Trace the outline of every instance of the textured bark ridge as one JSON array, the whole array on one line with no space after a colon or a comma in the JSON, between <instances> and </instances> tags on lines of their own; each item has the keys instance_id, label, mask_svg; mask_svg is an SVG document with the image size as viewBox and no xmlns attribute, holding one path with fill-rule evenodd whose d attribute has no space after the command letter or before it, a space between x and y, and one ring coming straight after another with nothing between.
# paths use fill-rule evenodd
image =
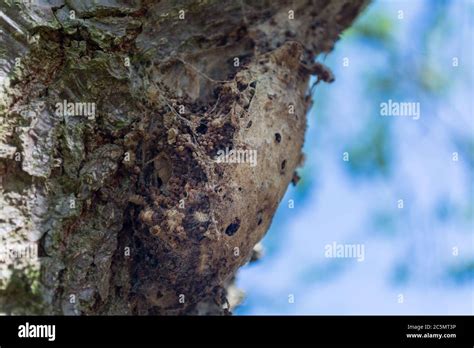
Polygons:
<instances>
[{"instance_id":1,"label":"textured bark ridge","mask_svg":"<svg viewBox=\"0 0 474 348\"><path fill-rule=\"evenodd\" d=\"M238 268L250 260L253 248L268 229L277 206L302 159L301 148L303 144L309 98L307 94L309 76L316 73L321 79L330 80L330 72L312 63L318 54L330 51L342 30L348 26L367 3L361 0L225 1L74 1L47 1L33 2L6 1L0 5L3 71L7 73L0 102L0 169L2 181L0 203L0 239L8 249L26 250L28 246L38 246L39 257L10 257L0 262L0 309L7 313L83 314L190 314L226 313L229 309L227 290ZM215 161L219 153L234 150L245 163Z\"/></svg>"}]
</instances>

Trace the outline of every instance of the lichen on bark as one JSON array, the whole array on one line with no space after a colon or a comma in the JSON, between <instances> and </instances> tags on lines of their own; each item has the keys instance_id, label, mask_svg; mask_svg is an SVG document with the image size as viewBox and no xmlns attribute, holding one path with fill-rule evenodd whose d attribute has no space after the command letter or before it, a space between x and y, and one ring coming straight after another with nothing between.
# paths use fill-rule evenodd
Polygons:
<instances>
[{"instance_id":1,"label":"lichen on bark","mask_svg":"<svg viewBox=\"0 0 474 348\"><path fill-rule=\"evenodd\" d=\"M0 9L10 20L1 20L1 39L5 46L3 70L7 73L0 104L0 167L2 178L0 209L0 237L10 244L39 246L39 258L1 262L0 308L6 313L86 314L227 314L238 296L229 293L236 270L250 260L256 244L267 231L278 204L301 161L309 96L307 92L312 63L317 55L330 51L342 30L348 26L367 3L361 0L267 1L56 1L30 5L7 0ZM219 150L255 151L257 163L218 163L215 159ZM58 111L62 103L92 104L94 112L77 116ZM38 272L25 272L35 266Z\"/></svg>"}]
</instances>

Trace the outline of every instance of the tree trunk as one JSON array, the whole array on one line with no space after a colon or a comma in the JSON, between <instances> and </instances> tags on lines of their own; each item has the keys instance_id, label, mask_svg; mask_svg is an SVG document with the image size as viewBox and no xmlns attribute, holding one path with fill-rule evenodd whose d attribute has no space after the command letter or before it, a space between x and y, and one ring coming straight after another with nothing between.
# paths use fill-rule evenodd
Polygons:
<instances>
[{"instance_id":1,"label":"tree trunk","mask_svg":"<svg viewBox=\"0 0 474 348\"><path fill-rule=\"evenodd\" d=\"M310 75L329 81L332 75L322 65L313 63L317 55L330 51L342 30L348 27L365 5L365 0L221 1L58 0L6 1L1 4L0 22L4 78L0 104L0 173L1 177L0 228L3 258L0 262L0 311L11 314L224 314L230 311L228 289L238 268L250 260L253 248L269 228L273 215L302 158Z\"/></svg>"}]
</instances>

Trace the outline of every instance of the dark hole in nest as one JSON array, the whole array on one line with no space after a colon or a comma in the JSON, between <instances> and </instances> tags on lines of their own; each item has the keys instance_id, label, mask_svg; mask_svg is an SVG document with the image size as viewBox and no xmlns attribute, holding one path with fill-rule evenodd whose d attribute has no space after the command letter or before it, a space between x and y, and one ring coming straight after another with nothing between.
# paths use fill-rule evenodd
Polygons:
<instances>
[{"instance_id":1,"label":"dark hole in nest","mask_svg":"<svg viewBox=\"0 0 474 348\"><path fill-rule=\"evenodd\" d=\"M259 211L257 215L257 225L261 225L261 224L263 221L263 215L262 211Z\"/></svg>"},{"instance_id":2,"label":"dark hole in nest","mask_svg":"<svg viewBox=\"0 0 474 348\"><path fill-rule=\"evenodd\" d=\"M283 160L281 164L281 170L284 170L286 166L286 160Z\"/></svg>"},{"instance_id":3,"label":"dark hole in nest","mask_svg":"<svg viewBox=\"0 0 474 348\"><path fill-rule=\"evenodd\" d=\"M252 121L249 121L246 127L246 128L250 128L252 125Z\"/></svg>"},{"instance_id":4,"label":"dark hole in nest","mask_svg":"<svg viewBox=\"0 0 474 348\"><path fill-rule=\"evenodd\" d=\"M223 87L220 86L216 87L213 91L213 95L215 99L217 99L222 90L222 88Z\"/></svg>"},{"instance_id":5,"label":"dark hole in nest","mask_svg":"<svg viewBox=\"0 0 474 348\"><path fill-rule=\"evenodd\" d=\"M275 141L278 143L282 142L281 141L281 137L280 133L275 133Z\"/></svg>"},{"instance_id":6,"label":"dark hole in nest","mask_svg":"<svg viewBox=\"0 0 474 348\"><path fill-rule=\"evenodd\" d=\"M252 81L250 84L250 88L251 87L255 88L256 86L256 81Z\"/></svg>"},{"instance_id":7,"label":"dark hole in nest","mask_svg":"<svg viewBox=\"0 0 474 348\"><path fill-rule=\"evenodd\" d=\"M157 182L156 180L157 187L161 187L163 184L163 182L161 178L157 176Z\"/></svg>"},{"instance_id":8,"label":"dark hole in nest","mask_svg":"<svg viewBox=\"0 0 474 348\"><path fill-rule=\"evenodd\" d=\"M227 226L226 231L225 229L225 234L228 234L226 235L231 236L235 234L239 228L240 226L240 221L237 217L234 222Z\"/></svg>"},{"instance_id":9,"label":"dark hole in nest","mask_svg":"<svg viewBox=\"0 0 474 348\"><path fill-rule=\"evenodd\" d=\"M248 85L245 83L239 81L238 83L237 81L237 88L240 90L238 91L242 91L246 89Z\"/></svg>"},{"instance_id":10,"label":"dark hole in nest","mask_svg":"<svg viewBox=\"0 0 474 348\"><path fill-rule=\"evenodd\" d=\"M207 132L208 128L208 126L204 123L200 123L200 125L196 128L196 132L200 133L201 134L205 134Z\"/></svg>"}]
</instances>

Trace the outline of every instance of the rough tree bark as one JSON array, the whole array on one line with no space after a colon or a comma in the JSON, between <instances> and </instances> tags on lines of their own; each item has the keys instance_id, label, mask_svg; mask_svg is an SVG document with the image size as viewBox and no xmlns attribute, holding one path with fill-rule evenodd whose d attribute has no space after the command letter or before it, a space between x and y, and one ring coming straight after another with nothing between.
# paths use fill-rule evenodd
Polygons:
<instances>
[{"instance_id":1,"label":"rough tree bark","mask_svg":"<svg viewBox=\"0 0 474 348\"><path fill-rule=\"evenodd\" d=\"M1 176L0 233L4 256L0 263L0 311L10 314L221 314L229 312L228 288L238 268L250 260L253 248L267 230L277 206L302 159L301 149L305 132L309 76L316 73L323 80L331 80L331 74L313 60L321 53L329 52L340 34L366 5L365 0L219 1L61 0L5 1L0 6L2 71L7 72L0 101L0 172ZM257 165L216 162L216 154L225 149L256 151ZM62 103L95 103L88 108L59 112ZM29 246L38 247L39 258L27 253Z\"/></svg>"}]
</instances>

